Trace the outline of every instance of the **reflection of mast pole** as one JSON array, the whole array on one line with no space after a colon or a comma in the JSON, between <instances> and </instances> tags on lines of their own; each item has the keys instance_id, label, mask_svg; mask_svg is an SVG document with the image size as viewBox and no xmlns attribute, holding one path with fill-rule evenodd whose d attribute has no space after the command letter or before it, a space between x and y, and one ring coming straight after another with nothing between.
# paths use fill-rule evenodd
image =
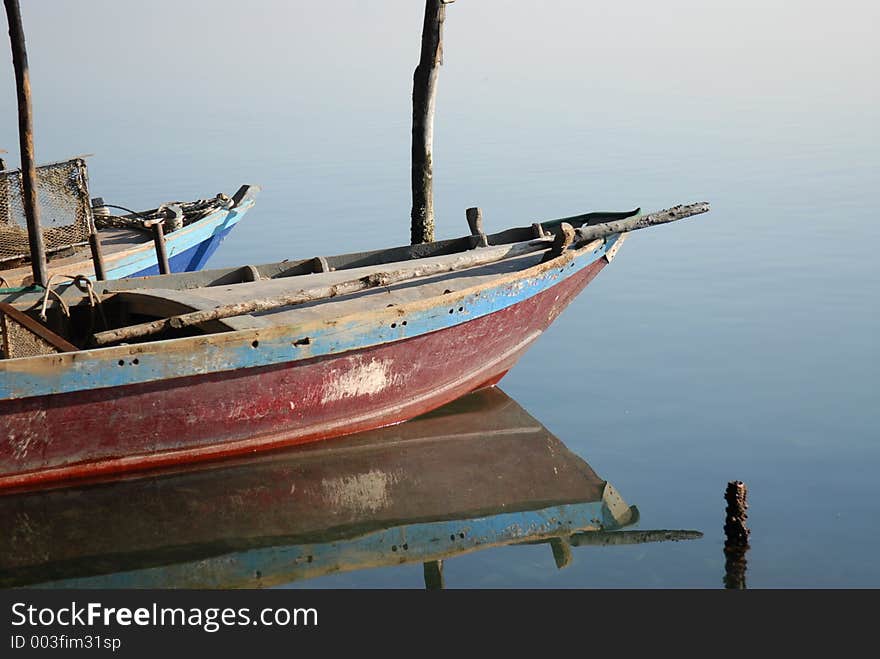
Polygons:
<instances>
[{"instance_id":1,"label":"reflection of mast pole","mask_svg":"<svg viewBox=\"0 0 880 659\"><path fill-rule=\"evenodd\" d=\"M426 590L436 590L445 588L445 582L443 574L443 560L436 560L423 563L424 580Z\"/></svg>"},{"instance_id":2,"label":"reflection of mast pole","mask_svg":"<svg viewBox=\"0 0 880 659\"><path fill-rule=\"evenodd\" d=\"M34 151L30 86L27 55L20 8L18 0L4 0L8 21L17 89L20 139L23 201L28 231L30 252L34 283L43 287L47 285L46 257L43 236L40 230L40 216L37 190L36 169Z\"/></svg>"},{"instance_id":3,"label":"reflection of mast pole","mask_svg":"<svg viewBox=\"0 0 880 659\"><path fill-rule=\"evenodd\" d=\"M725 557L725 573L724 584L727 589L746 589L745 575L747 565L746 554L749 548L749 538L750 530L745 526L747 503L746 504L747 489L744 483L740 481L730 481L727 486L725 497L727 504L724 529L726 538L724 547Z\"/></svg>"}]
</instances>

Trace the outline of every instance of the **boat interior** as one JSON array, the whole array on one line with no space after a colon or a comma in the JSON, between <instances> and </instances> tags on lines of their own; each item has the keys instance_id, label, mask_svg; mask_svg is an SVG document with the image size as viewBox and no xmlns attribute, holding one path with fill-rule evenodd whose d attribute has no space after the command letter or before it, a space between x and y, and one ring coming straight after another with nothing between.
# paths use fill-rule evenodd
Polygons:
<instances>
[{"instance_id":1,"label":"boat interior","mask_svg":"<svg viewBox=\"0 0 880 659\"><path fill-rule=\"evenodd\" d=\"M54 344L45 348L53 353L97 347L94 334L225 306L246 305L256 299L279 301L301 291L303 299L177 328L166 327L145 337L126 337L124 343L129 343L292 324L347 315L378 308L402 305L479 286L505 274L539 265L565 222L575 228L631 217L640 210L624 212L596 212L507 230L489 235L471 235L449 240L363 252L193 272L94 282L79 278L45 290L36 287L6 290L0 293L0 318L7 326L11 321L27 323L30 333L39 325L42 340ZM31 352L18 355L11 345L2 350L3 357L32 356ZM373 278L392 275L388 283ZM451 307L450 313L464 310Z\"/></svg>"}]
</instances>

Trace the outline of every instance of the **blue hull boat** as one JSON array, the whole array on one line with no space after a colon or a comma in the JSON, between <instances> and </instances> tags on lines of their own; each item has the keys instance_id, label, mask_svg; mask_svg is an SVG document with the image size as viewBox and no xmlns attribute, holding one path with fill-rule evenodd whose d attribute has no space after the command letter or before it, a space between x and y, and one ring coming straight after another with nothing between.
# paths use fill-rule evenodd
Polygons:
<instances>
[{"instance_id":1,"label":"blue hull boat","mask_svg":"<svg viewBox=\"0 0 880 659\"><path fill-rule=\"evenodd\" d=\"M255 186L242 186L240 193L232 197L233 204L225 208L219 208L204 217L177 231L165 235L170 268L172 273L197 271L203 268L225 238L254 204L254 198L259 188ZM110 238L111 228L98 231L107 234L107 244L112 240L129 246L119 253L112 266L108 268L107 279L113 279L148 276L160 274L152 237L132 230L118 230L114 238Z\"/></svg>"},{"instance_id":2,"label":"blue hull boat","mask_svg":"<svg viewBox=\"0 0 880 659\"><path fill-rule=\"evenodd\" d=\"M232 196L220 194L213 198L165 204L155 209L139 212L126 210L124 215L112 215L109 209L122 207L105 204L101 198L89 199L87 175L83 158L39 167L40 195L44 201L44 240L48 257L47 268L49 276L56 281L81 276L93 280L97 278L89 238L89 233L96 232L103 258L105 279L109 280L160 274L161 251L157 243L157 232L168 261L168 273L197 271L203 268L224 239L253 205L259 186L244 185ZM34 283L20 200L20 174L17 169L0 172L0 289L26 288ZM163 224L161 232L155 224Z\"/></svg>"}]
</instances>

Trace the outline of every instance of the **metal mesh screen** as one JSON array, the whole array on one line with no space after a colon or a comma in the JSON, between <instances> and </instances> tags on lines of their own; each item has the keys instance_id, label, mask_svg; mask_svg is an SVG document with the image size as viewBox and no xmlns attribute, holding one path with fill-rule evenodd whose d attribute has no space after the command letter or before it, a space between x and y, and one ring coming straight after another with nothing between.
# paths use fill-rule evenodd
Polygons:
<instances>
[{"instance_id":1,"label":"metal mesh screen","mask_svg":"<svg viewBox=\"0 0 880 659\"><path fill-rule=\"evenodd\" d=\"M86 164L82 158L37 167L37 184L40 209L40 222L47 254L87 243L89 235L89 213L91 213ZM30 253L23 202L22 174L20 170L7 170L0 172L0 262L28 257Z\"/></svg>"},{"instance_id":2,"label":"metal mesh screen","mask_svg":"<svg viewBox=\"0 0 880 659\"><path fill-rule=\"evenodd\" d=\"M8 359L58 353L62 352L46 340L32 332L27 328L19 324L7 315L1 315L0 320L0 330L2 330L2 358Z\"/></svg>"},{"instance_id":3,"label":"metal mesh screen","mask_svg":"<svg viewBox=\"0 0 880 659\"><path fill-rule=\"evenodd\" d=\"M63 337L55 333L45 325L9 304L0 302L0 359L11 359L66 352L76 351L77 347L70 343Z\"/></svg>"}]
</instances>

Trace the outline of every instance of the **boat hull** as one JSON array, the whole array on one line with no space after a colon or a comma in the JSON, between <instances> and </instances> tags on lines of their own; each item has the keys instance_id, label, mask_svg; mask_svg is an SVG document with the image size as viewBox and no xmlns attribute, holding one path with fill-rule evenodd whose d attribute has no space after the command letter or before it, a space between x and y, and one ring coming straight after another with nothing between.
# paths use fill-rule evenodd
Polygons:
<instances>
[{"instance_id":1,"label":"boat hull","mask_svg":"<svg viewBox=\"0 0 880 659\"><path fill-rule=\"evenodd\" d=\"M608 261L602 256L552 286L497 311L443 329L366 348L286 363L113 387L0 401L0 426L6 436L0 442L0 488L28 486L61 480L158 467L325 439L393 424L430 411L467 393L498 381Z\"/></svg>"}]
</instances>

